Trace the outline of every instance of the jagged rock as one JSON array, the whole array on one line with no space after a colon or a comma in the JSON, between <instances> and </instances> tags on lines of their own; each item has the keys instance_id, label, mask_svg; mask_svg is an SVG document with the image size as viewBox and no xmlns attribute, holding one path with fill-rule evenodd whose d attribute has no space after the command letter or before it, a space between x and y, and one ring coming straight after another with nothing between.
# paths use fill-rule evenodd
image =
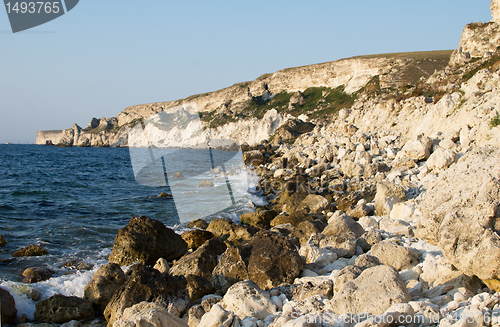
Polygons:
<instances>
[{"instance_id":1,"label":"jagged rock","mask_svg":"<svg viewBox=\"0 0 500 327\"><path fill-rule=\"evenodd\" d=\"M40 301L36 304L35 319L36 319L42 322L62 324L74 320L81 320L94 317L94 311L91 304L87 300L73 296L69 297L57 294L47 299Z\"/></svg>"},{"instance_id":2,"label":"jagged rock","mask_svg":"<svg viewBox=\"0 0 500 327\"><path fill-rule=\"evenodd\" d=\"M207 279L203 277L195 275L188 275L184 277L186 277L188 294L191 302L193 302L199 299L208 294L210 294L216 291L211 282Z\"/></svg>"},{"instance_id":3,"label":"jagged rock","mask_svg":"<svg viewBox=\"0 0 500 327\"><path fill-rule=\"evenodd\" d=\"M285 184L285 188L278 194L278 205L282 205L283 211L290 213L296 211L300 203L309 195L306 190L307 186L305 182L301 181L292 182L290 181Z\"/></svg>"},{"instance_id":4,"label":"jagged rock","mask_svg":"<svg viewBox=\"0 0 500 327\"><path fill-rule=\"evenodd\" d=\"M394 204L392 209L390 213L390 218L393 220L401 220L407 222L413 221L412 220L415 211L415 207L413 205L405 203L397 203L395 204Z\"/></svg>"},{"instance_id":5,"label":"jagged rock","mask_svg":"<svg viewBox=\"0 0 500 327\"><path fill-rule=\"evenodd\" d=\"M303 245L307 243L309 239L312 234L321 233L327 225L323 221L319 220L307 220L297 225L296 230L291 233L291 237L295 237L299 238L300 244Z\"/></svg>"},{"instance_id":6,"label":"jagged rock","mask_svg":"<svg viewBox=\"0 0 500 327\"><path fill-rule=\"evenodd\" d=\"M362 166L359 163L347 160L342 162L342 171L345 176L349 178L355 178L363 175L364 174L364 170Z\"/></svg>"},{"instance_id":7,"label":"jagged rock","mask_svg":"<svg viewBox=\"0 0 500 327\"><path fill-rule=\"evenodd\" d=\"M334 253L339 257L351 257L355 254L356 246L357 242L354 233L340 234L330 236L326 236L321 233L317 234L312 234L310 241L312 241L314 245L318 246L320 248L327 248Z\"/></svg>"},{"instance_id":8,"label":"jagged rock","mask_svg":"<svg viewBox=\"0 0 500 327\"><path fill-rule=\"evenodd\" d=\"M208 313L204 315L198 325L198 327L218 327L222 326L227 327L232 326L232 323L235 316L233 312L225 310L220 304L215 304Z\"/></svg>"},{"instance_id":9,"label":"jagged rock","mask_svg":"<svg viewBox=\"0 0 500 327\"><path fill-rule=\"evenodd\" d=\"M260 231L249 241L240 245L227 249L220 259L216 267L213 272L213 282L216 287L224 292L233 284L242 280L250 279L256 283L261 289L269 289L284 283L291 283L302 272L303 262L294 244L286 238L276 233L265 231Z\"/></svg>"},{"instance_id":10,"label":"jagged rock","mask_svg":"<svg viewBox=\"0 0 500 327\"><path fill-rule=\"evenodd\" d=\"M263 211L244 213L240 215L240 222L243 224L257 227L261 229L270 229L270 222L277 216L277 212L273 210L263 210Z\"/></svg>"},{"instance_id":11,"label":"jagged rock","mask_svg":"<svg viewBox=\"0 0 500 327\"><path fill-rule=\"evenodd\" d=\"M492 21L499 23L500 23L500 2L497 0L492 0L490 6L490 7L492 14Z\"/></svg>"},{"instance_id":12,"label":"jagged rock","mask_svg":"<svg viewBox=\"0 0 500 327\"><path fill-rule=\"evenodd\" d=\"M357 313L370 313L374 315L382 314L390 307L395 304L402 303L408 303L411 299L404 283L398 273L393 267L385 265L379 265L365 270L356 278L344 284L334 296L331 302L331 310L338 314Z\"/></svg>"},{"instance_id":13,"label":"jagged rock","mask_svg":"<svg viewBox=\"0 0 500 327\"><path fill-rule=\"evenodd\" d=\"M270 222L270 226L274 227L280 225L289 224L293 226L294 227L296 227L303 222L314 219L314 217L304 211L296 211L288 215L284 214L281 214L277 216Z\"/></svg>"},{"instance_id":14,"label":"jagged rock","mask_svg":"<svg viewBox=\"0 0 500 327\"><path fill-rule=\"evenodd\" d=\"M48 268L42 267L36 267L32 268L26 268L22 275L24 277L23 280L24 283L36 283L50 279L54 274L55 272L52 270Z\"/></svg>"},{"instance_id":15,"label":"jagged rock","mask_svg":"<svg viewBox=\"0 0 500 327\"><path fill-rule=\"evenodd\" d=\"M215 304L219 303L223 298L219 296L212 296L202 301L199 305L192 306L182 319L187 321L189 327L198 327L204 314L210 311Z\"/></svg>"},{"instance_id":16,"label":"jagged rock","mask_svg":"<svg viewBox=\"0 0 500 327\"><path fill-rule=\"evenodd\" d=\"M155 269L139 264L135 264L130 268L128 280L115 292L104 310L104 316L108 322L108 326L113 326L114 322L122 318L123 313L125 309L144 301L160 303L166 307L168 312L176 316L180 316L182 312L186 309L189 303L189 298L186 286L187 284L186 279L182 277L171 276L167 274L163 274Z\"/></svg>"},{"instance_id":17,"label":"jagged rock","mask_svg":"<svg viewBox=\"0 0 500 327\"><path fill-rule=\"evenodd\" d=\"M218 239L212 239L207 241L193 253L186 255L177 261L173 267L169 271L171 275L181 275L185 276L190 275L194 275L201 276L210 280L212 279L212 272L217 264L217 257L226 251L226 245Z\"/></svg>"},{"instance_id":18,"label":"jagged rock","mask_svg":"<svg viewBox=\"0 0 500 327\"><path fill-rule=\"evenodd\" d=\"M212 232L217 239L225 235L229 235L228 236L227 240L237 242L244 240L248 240L255 234L258 229L254 227L247 227L236 224L232 220L223 218L216 218L212 220L207 228L207 231Z\"/></svg>"},{"instance_id":19,"label":"jagged rock","mask_svg":"<svg viewBox=\"0 0 500 327\"><path fill-rule=\"evenodd\" d=\"M354 238L358 238L365 232L363 228L360 224L355 221L351 217L343 213L337 212L328 220L328 224L322 233L327 236L345 236L351 233L354 235Z\"/></svg>"},{"instance_id":20,"label":"jagged rock","mask_svg":"<svg viewBox=\"0 0 500 327\"><path fill-rule=\"evenodd\" d=\"M367 252L368 251L370 250L372 246L382 241L382 237L379 230L377 230L373 228L368 228L363 235L359 238L358 239L356 245L361 247L363 251Z\"/></svg>"},{"instance_id":21,"label":"jagged rock","mask_svg":"<svg viewBox=\"0 0 500 327\"><path fill-rule=\"evenodd\" d=\"M122 317L114 323L114 327L150 326L167 327L188 327L187 323L183 320L173 315L164 307L158 304L144 301L124 310Z\"/></svg>"},{"instance_id":22,"label":"jagged rock","mask_svg":"<svg viewBox=\"0 0 500 327\"><path fill-rule=\"evenodd\" d=\"M322 196L313 194L310 194L300 203L297 209L297 210L301 210L305 209L307 212L314 213L320 213L328 208L330 204L330 201Z\"/></svg>"},{"instance_id":23,"label":"jagged rock","mask_svg":"<svg viewBox=\"0 0 500 327\"><path fill-rule=\"evenodd\" d=\"M112 263L116 263L122 265L130 265L138 260L142 263L148 265L154 265L159 258L163 258L167 260L172 260L180 258L187 250L187 245L180 235L176 234L172 229L168 228L161 222L144 216L131 218L128 224L119 230L114 242L113 248L108 260Z\"/></svg>"},{"instance_id":24,"label":"jagged rock","mask_svg":"<svg viewBox=\"0 0 500 327\"><path fill-rule=\"evenodd\" d=\"M261 165L264 161L264 156L261 151L257 150L254 150L250 151L244 152L243 156L243 160L246 165L257 166Z\"/></svg>"},{"instance_id":25,"label":"jagged rock","mask_svg":"<svg viewBox=\"0 0 500 327\"><path fill-rule=\"evenodd\" d=\"M378 258L368 255L364 254L357 258L356 258L354 266L348 266L342 269L339 273L336 280L335 279L334 291L338 292L343 285L348 282L356 278L365 270L382 264Z\"/></svg>"},{"instance_id":26,"label":"jagged rock","mask_svg":"<svg viewBox=\"0 0 500 327\"><path fill-rule=\"evenodd\" d=\"M61 264L61 268L67 268L73 270L88 270L92 269L93 265L87 263L82 260L78 259L77 259L66 262L62 266Z\"/></svg>"},{"instance_id":27,"label":"jagged rock","mask_svg":"<svg viewBox=\"0 0 500 327\"><path fill-rule=\"evenodd\" d=\"M209 188L214 187L214 183L212 181L208 180L202 180L198 185L197 187L200 188Z\"/></svg>"},{"instance_id":28,"label":"jagged rock","mask_svg":"<svg viewBox=\"0 0 500 327\"><path fill-rule=\"evenodd\" d=\"M204 230L194 229L196 230L187 231L181 234L182 239L187 243L187 248L196 250L198 248L208 240L214 237L214 236L211 232Z\"/></svg>"},{"instance_id":29,"label":"jagged rock","mask_svg":"<svg viewBox=\"0 0 500 327\"><path fill-rule=\"evenodd\" d=\"M0 287L0 302L1 308L0 306L1 322L4 323L11 323L15 321L17 314L16 304L14 299L10 293L4 289Z\"/></svg>"},{"instance_id":30,"label":"jagged rock","mask_svg":"<svg viewBox=\"0 0 500 327\"><path fill-rule=\"evenodd\" d=\"M500 227L500 212L499 208L500 188L500 167L498 163L500 159L500 151L493 148L480 148L466 154L454 165L441 174L433 184L428 186L426 194L419 206L421 216L417 232L417 237L421 237L432 244L437 244L453 265L466 275L476 275L481 279L493 290L500 290L500 238L498 234Z\"/></svg>"},{"instance_id":31,"label":"jagged rock","mask_svg":"<svg viewBox=\"0 0 500 327\"><path fill-rule=\"evenodd\" d=\"M448 149L438 148L431 154L426 163L428 168L433 171L437 171L442 170L448 167L455 162L456 158L454 151Z\"/></svg>"},{"instance_id":32,"label":"jagged rock","mask_svg":"<svg viewBox=\"0 0 500 327\"><path fill-rule=\"evenodd\" d=\"M414 236L413 230L411 226L408 222L400 220L396 220L386 217L388 218L384 218L379 221L379 225L380 229L393 234L398 235L402 235L410 237Z\"/></svg>"},{"instance_id":33,"label":"jagged rock","mask_svg":"<svg viewBox=\"0 0 500 327\"><path fill-rule=\"evenodd\" d=\"M246 280L237 283L231 286L220 303L223 308L237 315L240 319L244 319L246 317L255 317L259 319L264 319L271 314L275 313L277 309L273 301L271 301L269 293L259 288L256 283L250 280Z\"/></svg>"},{"instance_id":34,"label":"jagged rock","mask_svg":"<svg viewBox=\"0 0 500 327\"><path fill-rule=\"evenodd\" d=\"M376 244L372 246L371 251L371 255L378 258L383 264L392 266L399 271L411 268L418 264L418 256L413 252L407 248L396 244L388 240L386 240Z\"/></svg>"},{"instance_id":35,"label":"jagged rock","mask_svg":"<svg viewBox=\"0 0 500 327\"><path fill-rule=\"evenodd\" d=\"M204 230L208 228L209 224L209 223L202 219L198 219L190 221L187 225L188 228L197 228L202 229Z\"/></svg>"},{"instance_id":36,"label":"jagged rock","mask_svg":"<svg viewBox=\"0 0 500 327\"><path fill-rule=\"evenodd\" d=\"M406 196L403 186L399 185L389 182L381 182L377 184L377 190L374 201L375 201L375 211L378 216L389 215L392 209L394 204L406 201Z\"/></svg>"},{"instance_id":37,"label":"jagged rock","mask_svg":"<svg viewBox=\"0 0 500 327\"><path fill-rule=\"evenodd\" d=\"M162 273L166 273L170 270L170 266L168 263L168 261L163 258L159 258L153 267L155 269Z\"/></svg>"},{"instance_id":38,"label":"jagged rock","mask_svg":"<svg viewBox=\"0 0 500 327\"><path fill-rule=\"evenodd\" d=\"M126 276L118 264L109 263L100 267L92 277L85 287L84 290L84 298L94 305L98 307L101 312L103 312L106 306L113 295L126 281Z\"/></svg>"},{"instance_id":39,"label":"jagged rock","mask_svg":"<svg viewBox=\"0 0 500 327\"><path fill-rule=\"evenodd\" d=\"M20 249L16 251L12 254L13 257L34 256L40 256L44 255L48 253L48 251L40 246L31 244L33 245L28 245L27 247Z\"/></svg>"},{"instance_id":40,"label":"jagged rock","mask_svg":"<svg viewBox=\"0 0 500 327\"><path fill-rule=\"evenodd\" d=\"M165 198L169 199L174 197L170 194L164 193L166 192L161 192L158 196L158 198Z\"/></svg>"}]
</instances>

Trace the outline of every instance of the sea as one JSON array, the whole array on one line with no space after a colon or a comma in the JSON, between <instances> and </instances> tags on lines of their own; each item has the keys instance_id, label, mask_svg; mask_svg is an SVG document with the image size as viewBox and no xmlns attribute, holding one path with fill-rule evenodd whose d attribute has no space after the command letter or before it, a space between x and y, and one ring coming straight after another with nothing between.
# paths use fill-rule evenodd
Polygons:
<instances>
[{"instance_id":1,"label":"sea","mask_svg":"<svg viewBox=\"0 0 500 327\"><path fill-rule=\"evenodd\" d=\"M34 318L36 302L33 298L33 289L44 299L56 294L83 297L83 289L95 271L106 262L118 230L126 225L132 216L146 216L159 220L179 234L187 230L186 224L191 220L199 218L210 220L216 217L230 218L236 221L241 213L253 211L255 205L266 204L255 191L258 179L244 167L240 152L193 150L173 153L152 151L147 149L58 147L38 145L7 145L0 145L0 233L8 243L0 249L0 287L8 289L15 298L19 317L25 313L29 320ZM32 284L23 284L22 272L28 267L46 267L55 271L55 276L46 281ZM37 244L48 250L48 254L40 257L13 257L11 253L30 244ZM63 266L72 260L81 260L90 266L89 270L78 270ZM202 181L208 182L210 187L198 187Z\"/></svg>"}]
</instances>

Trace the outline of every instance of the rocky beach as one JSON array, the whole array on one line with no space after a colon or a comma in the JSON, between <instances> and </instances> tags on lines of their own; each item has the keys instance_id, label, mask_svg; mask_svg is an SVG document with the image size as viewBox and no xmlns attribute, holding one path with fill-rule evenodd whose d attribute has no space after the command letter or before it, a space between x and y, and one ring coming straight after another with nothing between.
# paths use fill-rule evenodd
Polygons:
<instances>
[{"instance_id":1,"label":"rocky beach","mask_svg":"<svg viewBox=\"0 0 500 327\"><path fill-rule=\"evenodd\" d=\"M323 327L414 326L467 327L500 326L500 70L500 1L491 1L492 22L467 24L457 50L428 53L392 54L352 58L330 63L287 69L221 90L171 102L130 107L116 117L93 119L85 130L77 125L67 130L38 132L37 144L53 143L62 147L79 146L126 147L133 125L176 106L194 102L206 127L202 136L235 140L240 144L247 171L260 177L255 193L265 200L237 219L220 218L191 220L181 234L157 220L138 214L119 230L106 263L92 270L81 297L57 294L43 299L35 284L51 278L54 272L40 267L27 271L22 289L0 288L2 324L24 326L60 326L256 327ZM37 302L33 320L17 313L13 291ZM44 247L30 246L15 252L13 256L44 256ZM77 269L89 269L82 260L70 263ZM152 130L152 141L164 138L160 130Z\"/></svg>"}]
</instances>

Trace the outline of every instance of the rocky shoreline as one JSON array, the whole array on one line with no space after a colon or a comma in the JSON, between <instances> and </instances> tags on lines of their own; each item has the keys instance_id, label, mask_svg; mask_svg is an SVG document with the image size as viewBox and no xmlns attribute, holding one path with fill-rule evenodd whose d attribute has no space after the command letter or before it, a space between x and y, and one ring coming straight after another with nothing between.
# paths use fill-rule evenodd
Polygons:
<instances>
[{"instance_id":1,"label":"rocky shoreline","mask_svg":"<svg viewBox=\"0 0 500 327\"><path fill-rule=\"evenodd\" d=\"M399 137L362 133L351 126L346 128L347 134L328 139L312 133L302 134L293 145L274 146L266 142L255 146L243 146L245 163L260 175L259 192L269 200L266 206L256 206L256 211L240 215L240 222L219 218L209 221L197 220L188 224L191 230L179 235L156 220L145 217L134 217L117 235L108 264L99 268L85 288L84 299L57 295L37 302L35 317L38 322L83 326L99 324L95 317L102 315L110 326L141 326L146 323L156 326L387 326L393 324L414 326L495 326L500 309L497 268L500 263L496 220L500 187L500 149L493 147L462 147L451 138L434 139L422 136L404 143ZM8 323L7 311L2 307L2 320Z\"/></svg>"}]
</instances>

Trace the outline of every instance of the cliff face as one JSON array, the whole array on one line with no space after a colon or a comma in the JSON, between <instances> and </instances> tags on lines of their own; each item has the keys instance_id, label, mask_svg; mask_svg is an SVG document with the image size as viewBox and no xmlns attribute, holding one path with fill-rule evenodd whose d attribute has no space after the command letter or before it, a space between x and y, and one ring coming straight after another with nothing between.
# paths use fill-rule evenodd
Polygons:
<instances>
[{"instance_id":1,"label":"cliff face","mask_svg":"<svg viewBox=\"0 0 500 327\"><path fill-rule=\"evenodd\" d=\"M232 139L240 143L255 144L264 140L293 142L297 131L290 130L291 125L296 126L299 121L311 121L318 129L342 131L345 124L354 124L364 130L387 127L388 132L411 136L443 122L460 133L466 134L465 129L474 129L474 118L469 115L478 102L491 103L496 100L495 86L487 86L486 81L490 80L499 66L500 22L500 0L494 0L491 5L494 21L487 23L469 24L464 28L458 50L452 51L421 52L364 56L313 65L285 69L262 76L253 81L240 83L218 91L195 95L175 101L130 106L113 118L93 119L84 130L78 126L62 131L42 131L37 134L37 144L44 144L47 140L69 146L128 146L128 132L136 125L159 113L180 105L191 104L197 107L204 127L203 137ZM495 112L486 108L480 115L484 121L491 119ZM151 132L156 141L163 139L161 130ZM482 92L489 95L478 99L477 94ZM481 69L489 69L485 77ZM470 120L466 128L463 118ZM477 80L479 87L471 83Z\"/></svg>"}]
</instances>

